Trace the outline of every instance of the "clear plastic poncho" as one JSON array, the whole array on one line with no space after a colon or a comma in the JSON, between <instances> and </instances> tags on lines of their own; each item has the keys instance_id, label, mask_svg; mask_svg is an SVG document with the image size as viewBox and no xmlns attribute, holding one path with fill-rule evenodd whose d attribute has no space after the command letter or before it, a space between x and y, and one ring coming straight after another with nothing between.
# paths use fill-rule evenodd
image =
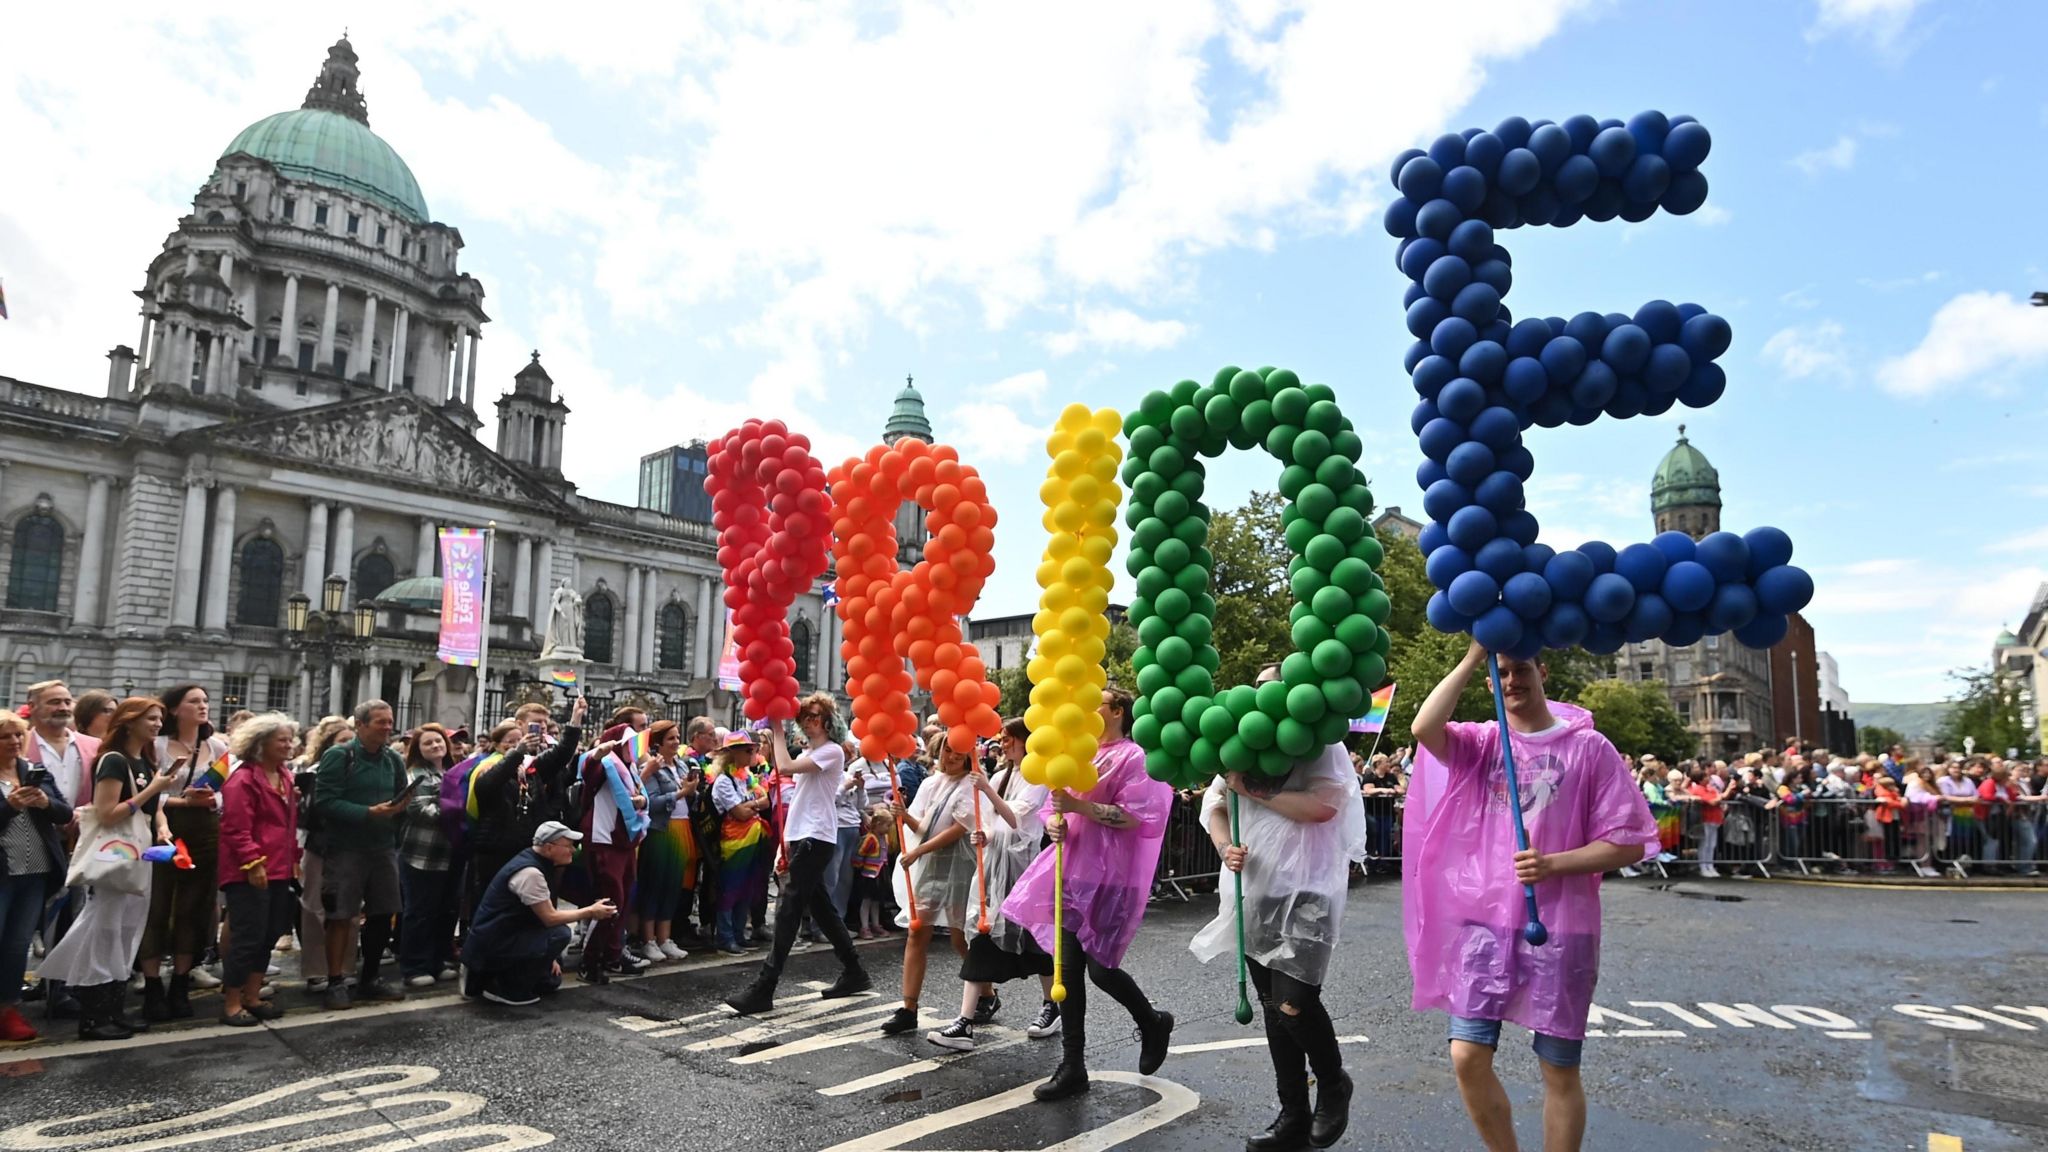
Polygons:
<instances>
[{"instance_id":1,"label":"clear plastic poncho","mask_svg":"<svg viewBox=\"0 0 2048 1152\"><path fill-rule=\"evenodd\" d=\"M1446 725L1447 757L1441 762L1420 749L1407 800L1403 878L1404 928L1414 984L1412 1007L1417 1011L1444 1009L1454 1016L1508 1021L1560 1038L1583 1039L1598 973L1601 924L1598 874L1558 877L1536 887L1537 904L1550 938L1539 948L1523 942L1524 898L1512 866L1516 843L1496 723L1456 723ZM1641 846L1644 861L1660 851L1657 830L1646 800L1629 775L1627 764L1582 708L1554 702L1548 707L1560 723L1545 733L1513 736L1520 803L1532 848L1546 854L1572 850L1597 841Z\"/></svg>"},{"instance_id":2,"label":"clear plastic poncho","mask_svg":"<svg viewBox=\"0 0 2048 1152\"><path fill-rule=\"evenodd\" d=\"M974 850L966 833L951 845L916 860L907 874L915 892L915 917L924 927L973 929L975 914L967 902L974 871ZM943 833L957 822L972 832L974 787L967 775L953 777L935 771L919 788L908 809L926 829L922 835L914 831L907 822L903 825L905 851ZM899 912L895 923L900 927L908 927L914 915L905 870L899 865L892 870L892 883Z\"/></svg>"},{"instance_id":3,"label":"clear plastic poncho","mask_svg":"<svg viewBox=\"0 0 2048 1152\"><path fill-rule=\"evenodd\" d=\"M988 841L983 851L982 870L986 877L988 934L995 945L1010 954L1023 954L1026 929L1001 915L1001 905L1043 845L1045 824L1041 811L1049 798L1050 788L1026 781L1020 768L1012 766L996 775L1002 782L999 791L1018 821L1013 830L985 797L979 798L981 827ZM978 876L970 889L967 913L971 923L981 915L983 883Z\"/></svg>"},{"instance_id":4,"label":"clear plastic poncho","mask_svg":"<svg viewBox=\"0 0 2048 1152\"><path fill-rule=\"evenodd\" d=\"M1255 801L1239 797L1239 842L1248 850L1242 875L1245 953L1248 959L1310 985L1322 986L1339 939L1348 889L1350 864L1366 856L1366 824L1356 776L1343 744L1331 744L1318 756L1297 763L1281 787L1283 793L1314 793L1336 807L1337 815L1323 823L1301 823L1288 818ZM1235 950L1237 939L1237 889L1228 869L1219 873L1219 912L1190 942L1190 951L1204 963ZM1200 819L1205 832L1219 811L1227 823L1231 793L1221 776L1204 793Z\"/></svg>"}]
</instances>

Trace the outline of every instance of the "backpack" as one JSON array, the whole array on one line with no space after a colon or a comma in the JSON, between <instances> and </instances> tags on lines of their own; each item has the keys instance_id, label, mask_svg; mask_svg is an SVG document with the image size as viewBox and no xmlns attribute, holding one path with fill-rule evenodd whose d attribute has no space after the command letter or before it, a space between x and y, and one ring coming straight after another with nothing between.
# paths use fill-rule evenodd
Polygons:
<instances>
[{"instance_id":1,"label":"backpack","mask_svg":"<svg viewBox=\"0 0 2048 1152\"><path fill-rule=\"evenodd\" d=\"M590 810L590 789L586 788L586 775L590 767L590 753L579 755L576 761L577 769L566 790L563 823L574 829L582 829L588 821ZM607 771L600 762L599 771Z\"/></svg>"}]
</instances>

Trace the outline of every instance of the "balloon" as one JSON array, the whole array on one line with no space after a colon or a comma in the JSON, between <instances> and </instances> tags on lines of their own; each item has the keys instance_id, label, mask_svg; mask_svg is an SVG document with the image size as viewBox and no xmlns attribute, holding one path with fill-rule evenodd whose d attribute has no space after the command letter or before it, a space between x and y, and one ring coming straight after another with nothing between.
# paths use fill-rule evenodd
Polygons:
<instances>
[{"instance_id":1,"label":"balloon","mask_svg":"<svg viewBox=\"0 0 2048 1152\"><path fill-rule=\"evenodd\" d=\"M980 476L949 447L906 437L893 445L879 445L840 466L847 482L833 485L827 519L835 525L833 544L845 648L856 650L877 669L857 679L848 667L856 730L888 737L887 754L901 757L915 751L917 720L908 707L911 677L901 671L900 661L909 660L918 686L931 692L951 749L970 753L977 739L995 737L1002 724L989 701L1001 699L975 646L964 639L958 619L973 608L992 569L995 514ZM907 570L898 569L895 518L905 500L925 508L928 536L923 559ZM1057 565L1048 582L1057 585Z\"/></svg>"},{"instance_id":2,"label":"balloon","mask_svg":"<svg viewBox=\"0 0 2048 1152\"><path fill-rule=\"evenodd\" d=\"M744 711L752 719L780 719L794 714L798 686L780 662L790 653L788 610L798 596L809 592L828 567L830 543L825 531L832 519L807 515L796 509L825 507L827 476L811 457L808 439L775 421L750 420L712 443L707 461L706 490L715 490L713 513L718 558L726 586L723 601L732 612L735 649L740 653Z\"/></svg>"},{"instance_id":3,"label":"balloon","mask_svg":"<svg viewBox=\"0 0 2048 1152\"><path fill-rule=\"evenodd\" d=\"M1494 651L1534 652L1540 645L1583 645L1599 654L1655 637L1680 646L1731 629L1746 644L1772 638L1813 595L1811 576L1791 565L1792 541L1776 529L1714 534L1697 542L1680 532L1617 550L1596 540L1562 553L1535 545L1540 527L1526 500L1535 461L1522 437L1533 427L1574 426L1714 404L1727 388L1726 372L1715 362L1731 347L1731 326L1699 305L1652 299L1633 311L1514 320L1503 303L1515 280L1501 230L1550 222L1562 228L1583 219L1643 221L1659 210L1683 215L1704 205L1710 135L1690 117L1644 111L1625 122L1582 116L1536 125L1511 117L1491 132L1474 129L1405 155L1394 174L1405 207L1385 216L1406 285L1402 306L1413 343L1403 358L1418 399L1409 420L1424 460L1415 472L1428 519L1418 540L1433 589L1425 615L1439 630L1471 632ZM1328 545L1313 543L1318 530L1336 531L1306 508L1308 494L1283 476L1281 493L1296 502L1286 539L1308 565L1288 572L1296 598L1309 602L1329 585ZM1263 442L1282 459L1322 447L1299 422L1281 418ZM1320 638L1308 627L1296 639Z\"/></svg>"}]
</instances>

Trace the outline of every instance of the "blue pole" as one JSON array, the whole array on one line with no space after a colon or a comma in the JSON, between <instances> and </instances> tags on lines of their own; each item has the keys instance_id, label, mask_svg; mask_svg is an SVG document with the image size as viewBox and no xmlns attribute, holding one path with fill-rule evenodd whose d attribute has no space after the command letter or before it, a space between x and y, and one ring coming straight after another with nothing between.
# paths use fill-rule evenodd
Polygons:
<instances>
[{"instance_id":1,"label":"blue pole","mask_svg":"<svg viewBox=\"0 0 2048 1152\"><path fill-rule=\"evenodd\" d=\"M1505 779L1513 821L1518 851L1528 851L1529 843L1522 812L1520 794L1508 723L1497 655L1489 652L1488 662L1505 770ZM1524 940L1531 946L1541 946L1547 941L1548 933L1541 921L1533 885L1523 884L1527 920L1523 933Z\"/></svg>"}]
</instances>

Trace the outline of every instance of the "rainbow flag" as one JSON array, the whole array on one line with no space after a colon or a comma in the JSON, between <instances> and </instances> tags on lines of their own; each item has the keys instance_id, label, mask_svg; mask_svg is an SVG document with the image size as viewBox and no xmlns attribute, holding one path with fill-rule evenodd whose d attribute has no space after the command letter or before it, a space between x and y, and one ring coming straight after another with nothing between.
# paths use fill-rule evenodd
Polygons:
<instances>
[{"instance_id":1,"label":"rainbow flag","mask_svg":"<svg viewBox=\"0 0 2048 1152\"><path fill-rule=\"evenodd\" d=\"M192 787L203 787L217 792L223 787L232 767L230 755L224 751L206 770L190 782Z\"/></svg>"},{"instance_id":2,"label":"rainbow flag","mask_svg":"<svg viewBox=\"0 0 2048 1152\"><path fill-rule=\"evenodd\" d=\"M1354 733L1378 733L1384 730L1396 689L1396 684L1390 683L1372 694L1368 712L1363 716L1350 722L1350 731Z\"/></svg>"},{"instance_id":3,"label":"rainbow flag","mask_svg":"<svg viewBox=\"0 0 2048 1152\"><path fill-rule=\"evenodd\" d=\"M636 765L653 753L648 730L641 730L628 737L619 749L627 758L626 763Z\"/></svg>"},{"instance_id":4,"label":"rainbow flag","mask_svg":"<svg viewBox=\"0 0 2048 1152\"><path fill-rule=\"evenodd\" d=\"M578 673L572 668L558 668L550 671L550 680L554 685L562 687L574 687L578 682Z\"/></svg>"}]
</instances>

